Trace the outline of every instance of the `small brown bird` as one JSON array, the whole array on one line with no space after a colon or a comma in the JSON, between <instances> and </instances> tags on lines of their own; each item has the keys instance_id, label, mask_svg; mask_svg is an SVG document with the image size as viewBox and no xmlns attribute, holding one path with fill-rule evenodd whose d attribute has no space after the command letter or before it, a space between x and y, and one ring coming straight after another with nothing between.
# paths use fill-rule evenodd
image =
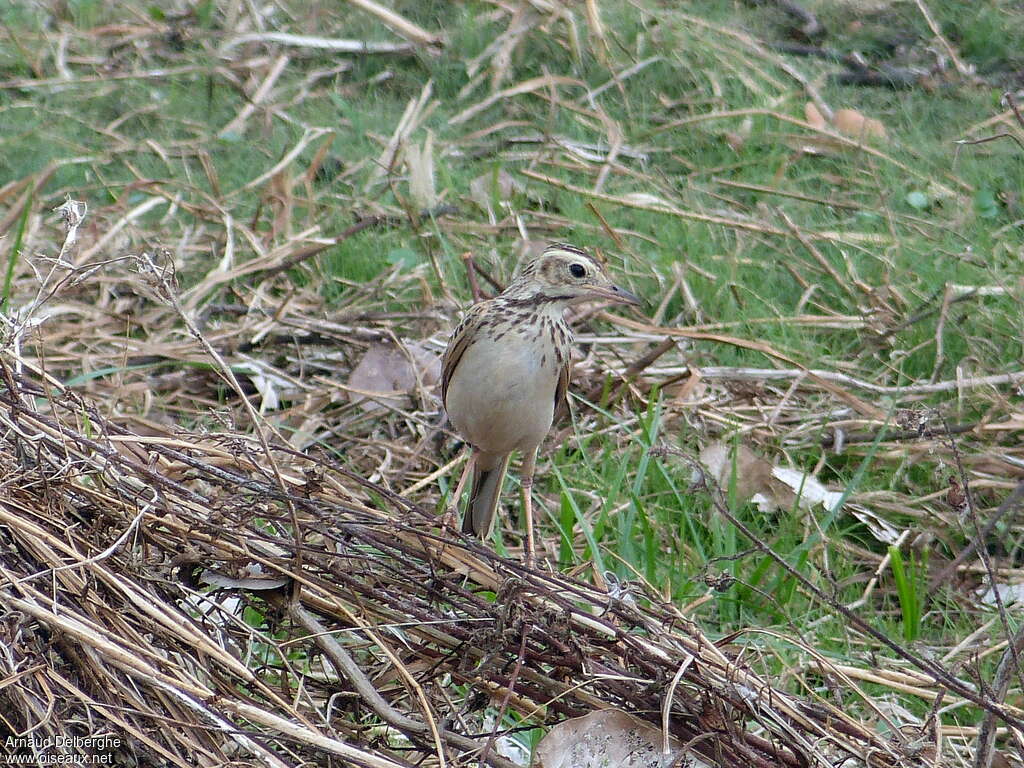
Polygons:
<instances>
[{"instance_id":1,"label":"small brown bird","mask_svg":"<svg viewBox=\"0 0 1024 768\"><path fill-rule=\"evenodd\" d=\"M525 263L517 276L499 296L472 306L452 335L443 360L442 399L452 425L472 448L470 460L454 494L456 507L467 476L472 468L472 492L461 530L486 539L492 532L504 478L512 451L523 451L521 481L527 530L526 561L533 565L534 547L531 492L537 450L551 426L555 409L565 398L569 380L571 332L563 317L565 308L586 300L605 299L620 303L640 304L638 297L614 285L599 262L576 246L560 243L549 245L541 255Z\"/></svg>"}]
</instances>

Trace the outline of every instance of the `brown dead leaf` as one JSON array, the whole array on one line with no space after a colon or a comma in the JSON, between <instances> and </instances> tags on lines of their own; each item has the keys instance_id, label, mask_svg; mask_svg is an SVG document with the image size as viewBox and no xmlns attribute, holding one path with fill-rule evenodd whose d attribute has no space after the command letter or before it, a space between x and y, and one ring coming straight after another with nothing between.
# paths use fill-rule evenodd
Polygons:
<instances>
[{"instance_id":1,"label":"brown dead leaf","mask_svg":"<svg viewBox=\"0 0 1024 768\"><path fill-rule=\"evenodd\" d=\"M775 465L744 444L737 445L735 449L721 441L715 441L704 447L698 457L708 474L724 492L728 490L735 476L736 503L743 504L753 501L762 512L793 509L797 507L810 510L820 505L827 511L833 511L844 499L844 492L827 489L816 477L798 469ZM875 538L884 543L891 544L899 538L900 532L883 517L869 508L846 500L844 509L867 526Z\"/></svg>"},{"instance_id":2,"label":"brown dead leaf","mask_svg":"<svg viewBox=\"0 0 1024 768\"><path fill-rule=\"evenodd\" d=\"M867 117L855 109L839 109L834 113L833 123L838 132L856 139L871 138L886 139L886 130L884 126L879 120Z\"/></svg>"},{"instance_id":3,"label":"brown dead leaf","mask_svg":"<svg viewBox=\"0 0 1024 768\"><path fill-rule=\"evenodd\" d=\"M879 120L867 117L855 109L844 108L836 111L832 118L831 127L839 133L854 139L885 139L887 134L884 124ZM836 152L849 151L850 147L827 136L798 137L798 148L810 154L832 154ZM815 129L824 130L830 127L825 117L813 102L807 102L804 107L805 119Z\"/></svg>"},{"instance_id":4,"label":"brown dead leaf","mask_svg":"<svg viewBox=\"0 0 1024 768\"><path fill-rule=\"evenodd\" d=\"M351 402L358 403L363 410L368 412L384 408L386 403L402 408L409 404L408 395L416 389L418 383L427 388L434 387L440 379L441 365L440 357L416 341L404 344L404 350L391 345L377 343L370 347L350 374L347 384L350 390L348 395Z\"/></svg>"},{"instance_id":5,"label":"brown dead leaf","mask_svg":"<svg viewBox=\"0 0 1024 768\"><path fill-rule=\"evenodd\" d=\"M715 441L706 446L699 454L699 460L720 488L724 490L729 489L735 468L737 502L743 504L749 501L757 494L771 495L772 473L773 465L744 444L736 446L735 457L730 446L720 441Z\"/></svg>"},{"instance_id":6,"label":"brown dead leaf","mask_svg":"<svg viewBox=\"0 0 1024 768\"><path fill-rule=\"evenodd\" d=\"M675 738L669 738L669 754L663 753L662 731L651 724L618 709L603 709L559 723L546 734L536 748L534 768L602 768L607 765L622 768L660 768L664 766L681 764L683 754ZM687 750L688 761L682 763L700 768L710 768L710 764L700 759L694 752Z\"/></svg>"},{"instance_id":7,"label":"brown dead leaf","mask_svg":"<svg viewBox=\"0 0 1024 768\"><path fill-rule=\"evenodd\" d=\"M807 122L817 129L824 129L827 124L826 120L817 107L813 102L807 102L805 105L805 118Z\"/></svg>"}]
</instances>

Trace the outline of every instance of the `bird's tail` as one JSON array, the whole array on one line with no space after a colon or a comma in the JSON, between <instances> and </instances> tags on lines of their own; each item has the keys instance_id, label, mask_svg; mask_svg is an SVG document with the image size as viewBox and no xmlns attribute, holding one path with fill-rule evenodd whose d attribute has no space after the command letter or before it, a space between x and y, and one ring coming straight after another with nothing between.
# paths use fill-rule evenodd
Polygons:
<instances>
[{"instance_id":1,"label":"bird's tail","mask_svg":"<svg viewBox=\"0 0 1024 768\"><path fill-rule=\"evenodd\" d=\"M475 535L482 539L488 539L492 532L504 479L510 459L510 454L490 457L477 454L474 464L471 495L469 505L463 518L462 532Z\"/></svg>"}]
</instances>

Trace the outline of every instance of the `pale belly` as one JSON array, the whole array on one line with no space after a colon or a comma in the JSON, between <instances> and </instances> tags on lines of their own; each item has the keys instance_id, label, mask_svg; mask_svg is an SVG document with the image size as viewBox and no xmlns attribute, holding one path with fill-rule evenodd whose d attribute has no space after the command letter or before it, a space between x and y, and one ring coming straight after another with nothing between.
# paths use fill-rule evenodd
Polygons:
<instances>
[{"instance_id":1,"label":"pale belly","mask_svg":"<svg viewBox=\"0 0 1024 768\"><path fill-rule=\"evenodd\" d=\"M553 346L541 345L518 334L508 334L499 345L473 343L464 353L448 386L447 398L450 420L460 435L473 446L486 453L503 454L515 450L531 449L541 442L551 427L558 376L558 367Z\"/></svg>"}]
</instances>

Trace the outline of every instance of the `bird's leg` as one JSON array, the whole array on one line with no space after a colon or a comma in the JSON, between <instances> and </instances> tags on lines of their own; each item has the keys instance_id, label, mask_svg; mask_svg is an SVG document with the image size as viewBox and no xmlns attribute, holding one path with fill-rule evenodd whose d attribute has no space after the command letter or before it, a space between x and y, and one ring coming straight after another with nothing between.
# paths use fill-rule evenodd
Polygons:
<instances>
[{"instance_id":1,"label":"bird's leg","mask_svg":"<svg viewBox=\"0 0 1024 768\"><path fill-rule=\"evenodd\" d=\"M526 529L526 542L525 563L528 568L532 569L535 563L535 547L532 508L532 491L537 451L536 447L532 450L524 453L521 471L521 485L523 496L523 505Z\"/></svg>"},{"instance_id":2,"label":"bird's leg","mask_svg":"<svg viewBox=\"0 0 1024 768\"><path fill-rule=\"evenodd\" d=\"M467 480L471 476L476 457L476 452L470 449L470 454L468 459L465 464L464 469L451 498L449 506L442 517L441 524L442 528L457 530L456 520L459 503L465 487Z\"/></svg>"}]
</instances>

